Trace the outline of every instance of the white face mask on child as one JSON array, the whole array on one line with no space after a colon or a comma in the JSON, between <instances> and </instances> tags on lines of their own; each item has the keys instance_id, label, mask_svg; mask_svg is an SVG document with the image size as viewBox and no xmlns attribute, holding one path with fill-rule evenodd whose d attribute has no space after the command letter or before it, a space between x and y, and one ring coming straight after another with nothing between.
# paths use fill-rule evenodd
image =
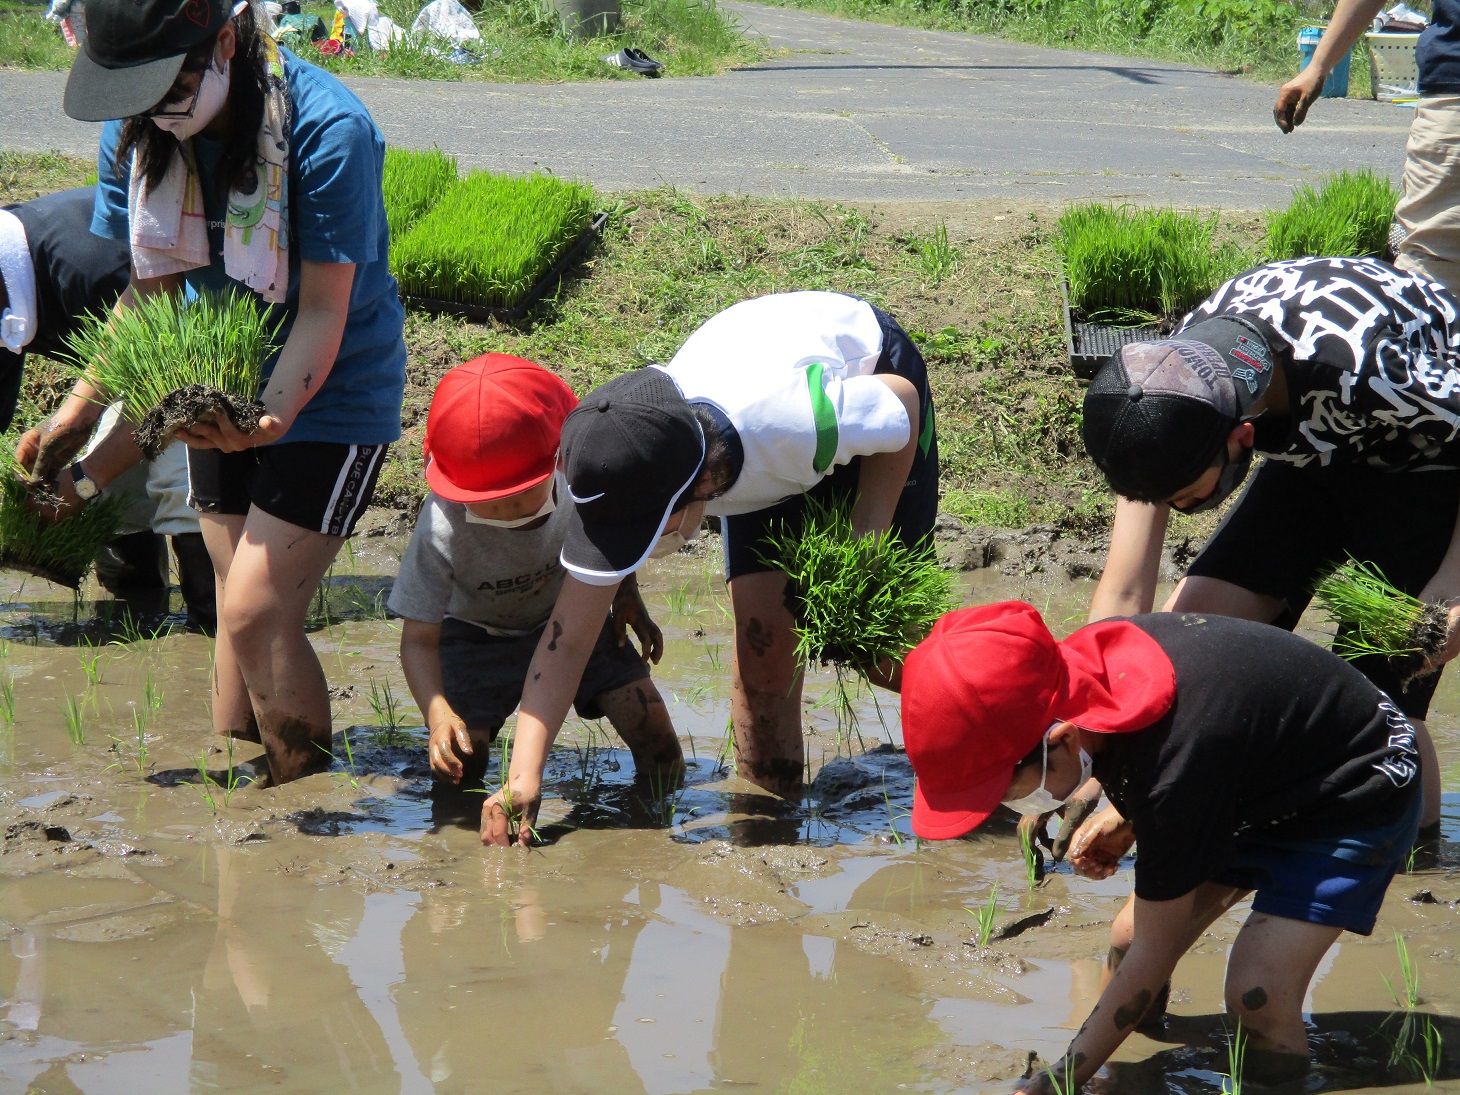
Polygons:
<instances>
[{"instance_id":1,"label":"white face mask on child","mask_svg":"<svg viewBox=\"0 0 1460 1095\"><path fill-rule=\"evenodd\" d=\"M497 519L481 517L473 513L469 506L465 510L465 519L467 523L487 526L504 529L514 529L523 527L551 514L555 509L555 490L550 490L539 510L529 515L513 519Z\"/></svg>"},{"instance_id":2,"label":"white face mask on child","mask_svg":"<svg viewBox=\"0 0 1460 1095\"><path fill-rule=\"evenodd\" d=\"M1039 785L1034 791L1018 799L1004 801L1003 805L1023 816L1036 816L1050 813L1062 806L1069 796L1057 797L1047 789L1049 734L1059 723L1054 723L1046 732L1043 739L1042 767ZM1093 760L1082 747L1079 751L1081 773L1070 793L1084 784L1092 776Z\"/></svg>"},{"instance_id":3,"label":"white face mask on child","mask_svg":"<svg viewBox=\"0 0 1460 1095\"><path fill-rule=\"evenodd\" d=\"M685 509L678 526L673 530L665 531L650 552L649 557L655 559L663 558L676 553L685 547L691 541L698 537L703 519L703 506L692 503ZM686 535L683 531L683 526L692 516L694 520L690 533Z\"/></svg>"},{"instance_id":4,"label":"white face mask on child","mask_svg":"<svg viewBox=\"0 0 1460 1095\"><path fill-rule=\"evenodd\" d=\"M152 115L151 119L158 128L170 133L180 142L188 139L204 129L218 116L227 101L230 84L230 62L226 60L220 66L210 63L204 71L190 112L182 116Z\"/></svg>"}]
</instances>

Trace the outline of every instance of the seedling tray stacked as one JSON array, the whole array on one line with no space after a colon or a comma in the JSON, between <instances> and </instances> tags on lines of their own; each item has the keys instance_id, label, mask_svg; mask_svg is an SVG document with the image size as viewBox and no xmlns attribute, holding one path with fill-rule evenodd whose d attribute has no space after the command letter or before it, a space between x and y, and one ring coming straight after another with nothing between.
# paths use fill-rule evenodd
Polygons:
<instances>
[{"instance_id":1,"label":"seedling tray stacked","mask_svg":"<svg viewBox=\"0 0 1460 1095\"><path fill-rule=\"evenodd\" d=\"M453 314L477 321L521 319L588 251L606 223L607 213L594 213L595 195L589 186L540 174L521 177L475 171L445 189L436 203L393 246L391 266L406 304L434 314Z\"/></svg>"}]
</instances>

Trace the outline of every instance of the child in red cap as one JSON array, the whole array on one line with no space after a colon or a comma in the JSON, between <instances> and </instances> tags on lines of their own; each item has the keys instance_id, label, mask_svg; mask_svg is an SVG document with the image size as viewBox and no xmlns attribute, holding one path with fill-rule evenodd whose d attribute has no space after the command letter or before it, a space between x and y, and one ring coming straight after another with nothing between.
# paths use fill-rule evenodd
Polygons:
<instances>
[{"instance_id":1,"label":"child in red cap","mask_svg":"<svg viewBox=\"0 0 1460 1095\"><path fill-rule=\"evenodd\" d=\"M938 840L958 836L982 824L1001 803L1022 814L1048 812L1094 773L1114 803L1077 836L1071 859L1082 874L1106 878L1135 843L1134 930L1128 949L1112 947L1100 1000L1055 1069L1023 1082L1023 1092L1072 1091L1091 1077L1153 1006L1179 958L1209 924L1251 890L1254 907L1230 953L1225 1004L1248 1038L1248 1076L1273 1081L1303 1074L1309 1065L1301 1002L1318 962L1343 930L1369 935L1388 884L1413 842L1421 807L1415 729L1391 701L1356 669L1314 644L1271 626L1224 617L1163 613L1096 622L1057 642L1032 606L1011 602L953 612L907 657L903 677L903 724L907 751L918 777L911 823L917 835Z\"/></svg>"},{"instance_id":2,"label":"child in red cap","mask_svg":"<svg viewBox=\"0 0 1460 1095\"><path fill-rule=\"evenodd\" d=\"M426 477L430 489L389 599L389 607L404 619L400 655L407 682L428 726L430 764L436 777L456 782L483 774L492 740L519 703L530 662L564 577L558 559L572 511L554 469L562 422L578 402L565 382L534 363L502 354L488 354L450 370L438 384L429 413L425 445ZM640 774L652 767L677 778L684 760L668 713L644 663L660 659L663 636L646 613L634 582L621 587L576 690L576 708L584 718L607 717L630 749ZM630 625L645 649L641 659L625 636Z\"/></svg>"}]
</instances>

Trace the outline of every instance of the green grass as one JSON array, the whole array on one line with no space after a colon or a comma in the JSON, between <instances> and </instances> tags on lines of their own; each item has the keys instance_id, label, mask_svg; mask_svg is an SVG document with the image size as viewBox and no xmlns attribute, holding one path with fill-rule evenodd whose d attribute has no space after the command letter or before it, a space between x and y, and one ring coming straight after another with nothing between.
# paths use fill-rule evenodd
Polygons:
<instances>
[{"instance_id":1,"label":"green grass","mask_svg":"<svg viewBox=\"0 0 1460 1095\"><path fill-rule=\"evenodd\" d=\"M591 187L541 174L519 177L476 171L445 191L434 206L401 239L392 252L392 268L404 295L488 307L507 307L517 303L582 230L593 214L596 199Z\"/></svg>"},{"instance_id":2,"label":"green grass","mask_svg":"<svg viewBox=\"0 0 1460 1095\"><path fill-rule=\"evenodd\" d=\"M59 26L43 19L49 4L3 0L0 4L0 68L35 69L68 69L75 54L65 43Z\"/></svg>"},{"instance_id":3,"label":"green grass","mask_svg":"<svg viewBox=\"0 0 1460 1095\"><path fill-rule=\"evenodd\" d=\"M1217 215L1188 213L1170 209L1141 209L1095 202L1072 206L1060 216L1060 245L1072 305L1092 321L1134 325L1153 322L1190 309L1230 277L1254 265L1254 254L1238 245L1217 242Z\"/></svg>"},{"instance_id":4,"label":"green grass","mask_svg":"<svg viewBox=\"0 0 1460 1095\"><path fill-rule=\"evenodd\" d=\"M178 294L156 294L142 299L120 312L87 318L67 342L76 369L111 398L124 400L132 418L159 406L170 392L193 385L202 385L245 399L258 398L264 360L272 353L282 317L273 318L271 309L258 309L252 296L240 293L204 294L190 302Z\"/></svg>"},{"instance_id":5,"label":"green grass","mask_svg":"<svg viewBox=\"0 0 1460 1095\"><path fill-rule=\"evenodd\" d=\"M422 151L388 148L385 155L382 191L392 246L422 215L432 208L458 176L457 159L436 149Z\"/></svg>"},{"instance_id":6,"label":"green grass","mask_svg":"<svg viewBox=\"0 0 1460 1095\"><path fill-rule=\"evenodd\" d=\"M859 671L869 670L888 659L898 661L929 632L938 618L953 607L952 578L929 552L911 549L890 536L858 536L853 530L848 509L808 502L804 527L798 531L771 529L762 561L785 572L790 582L789 601L794 605L797 656L809 664L831 662Z\"/></svg>"},{"instance_id":7,"label":"green grass","mask_svg":"<svg viewBox=\"0 0 1460 1095\"><path fill-rule=\"evenodd\" d=\"M1310 256L1378 256L1386 253L1388 233L1400 191L1391 181L1368 170L1353 172L1344 171L1327 179L1317 190L1306 184L1299 186L1288 208L1270 213L1265 247L1270 259L1284 259Z\"/></svg>"}]
</instances>

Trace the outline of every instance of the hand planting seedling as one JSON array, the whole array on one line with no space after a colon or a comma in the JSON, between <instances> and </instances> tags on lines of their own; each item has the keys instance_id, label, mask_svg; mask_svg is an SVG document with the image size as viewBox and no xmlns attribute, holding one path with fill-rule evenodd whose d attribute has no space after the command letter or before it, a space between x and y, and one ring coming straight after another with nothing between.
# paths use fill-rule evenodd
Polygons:
<instances>
[{"instance_id":1,"label":"hand planting seedling","mask_svg":"<svg viewBox=\"0 0 1460 1095\"><path fill-rule=\"evenodd\" d=\"M395 244L416 221L430 210L458 177L457 159L434 148L422 151L387 148L385 155L382 189L391 245Z\"/></svg>"},{"instance_id":2,"label":"hand planting seedling","mask_svg":"<svg viewBox=\"0 0 1460 1095\"><path fill-rule=\"evenodd\" d=\"M114 537L120 525L123 502L104 494L78 512L57 522L46 513L53 501L44 486L27 484L21 468L10 458L0 455L0 567L18 569L76 590L90 569L101 546ZM0 441L0 451L11 454L13 445Z\"/></svg>"},{"instance_id":3,"label":"hand planting seedling","mask_svg":"<svg viewBox=\"0 0 1460 1095\"><path fill-rule=\"evenodd\" d=\"M590 222L596 200L590 187L538 174L521 178L476 171L447 189L436 204L392 247L391 264L403 295L419 299L486 308L508 308L518 303Z\"/></svg>"},{"instance_id":4,"label":"hand planting seedling","mask_svg":"<svg viewBox=\"0 0 1460 1095\"><path fill-rule=\"evenodd\" d=\"M941 568L932 552L909 548L891 535L863 536L854 532L848 508L808 502L805 526L798 533L781 529L771 534L762 561L786 573L788 580L786 601L796 621L797 655L808 664L837 664L865 677L888 661L897 662L930 631L937 619L952 608L952 576Z\"/></svg>"},{"instance_id":5,"label":"hand planting seedling","mask_svg":"<svg viewBox=\"0 0 1460 1095\"><path fill-rule=\"evenodd\" d=\"M1444 605L1426 603L1391 585L1376 566L1350 559L1320 581L1314 595L1326 613L1340 627L1332 645L1335 653L1347 660L1373 654L1387 658L1397 667L1416 673L1444 648L1448 637L1448 614Z\"/></svg>"},{"instance_id":6,"label":"hand planting seedling","mask_svg":"<svg viewBox=\"0 0 1460 1095\"><path fill-rule=\"evenodd\" d=\"M1382 256L1387 252L1388 235L1399 193L1392 181L1367 170L1355 172L1344 171L1330 178L1317 190L1306 184L1297 187L1289 207L1268 215L1266 250L1271 260L1313 256Z\"/></svg>"},{"instance_id":7,"label":"hand planting seedling","mask_svg":"<svg viewBox=\"0 0 1460 1095\"><path fill-rule=\"evenodd\" d=\"M111 399L122 399L135 426L134 439L149 459L156 457L178 431L225 414L242 433L256 430L265 408L258 399L264 363L274 350L283 319L259 309L250 295L204 294L190 302L175 294L153 294L118 312L86 319L68 342L71 360L85 379Z\"/></svg>"}]
</instances>

